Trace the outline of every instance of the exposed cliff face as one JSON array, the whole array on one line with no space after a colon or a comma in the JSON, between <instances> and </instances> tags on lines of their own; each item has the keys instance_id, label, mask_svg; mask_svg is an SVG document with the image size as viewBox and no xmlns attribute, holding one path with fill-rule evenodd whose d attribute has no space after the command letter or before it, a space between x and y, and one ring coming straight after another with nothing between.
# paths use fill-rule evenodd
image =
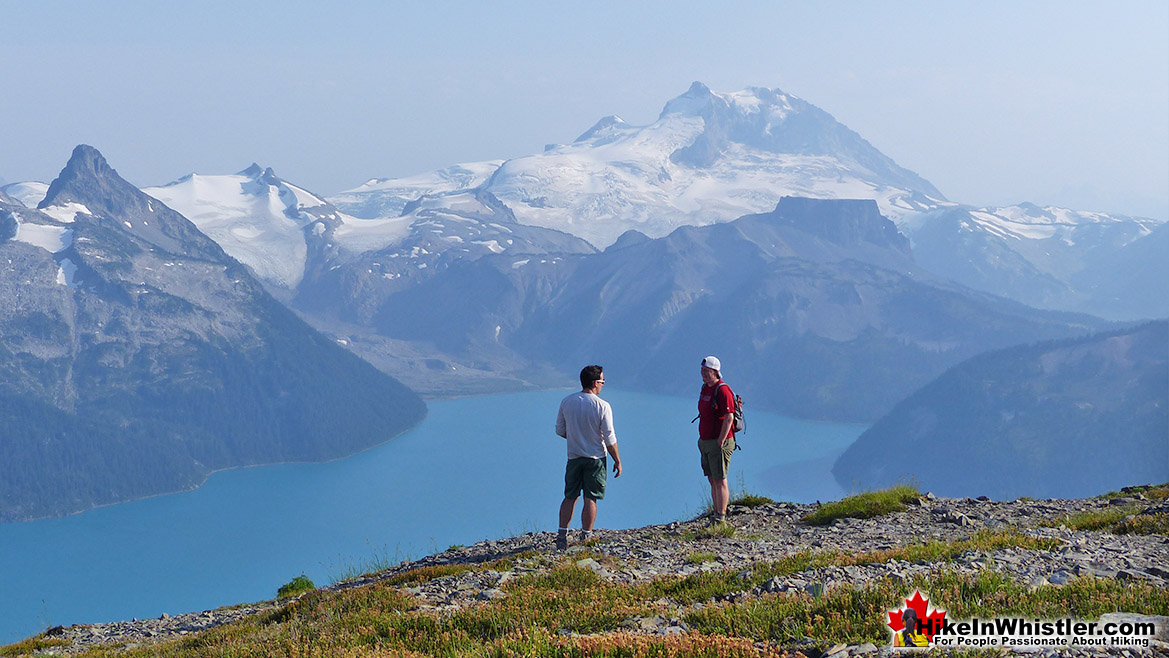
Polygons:
<instances>
[{"instance_id":1,"label":"exposed cliff face","mask_svg":"<svg viewBox=\"0 0 1169 658\"><path fill-rule=\"evenodd\" d=\"M181 216L119 178L95 149L81 145L35 212L0 199L0 216L17 225L14 238L0 243L0 436L0 521L69 513L94 506L195 486L212 470L259 463L334 458L380 443L419 421L426 411L420 399L401 385L314 332L286 308L271 298L244 268Z\"/></svg>"},{"instance_id":2,"label":"exposed cliff face","mask_svg":"<svg viewBox=\"0 0 1169 658\"><path fill-rule=\"evenodd\" d=\"M1021 495L1054 497L1097 494L1133 481L1169 480L1169 323L1162 321L1087 338L1022 346L979 356L956 366L903 401L862 435L840 458L832 471L841 484L878 488L905 479L947 495L968 495L980 491L1000 498Z\"/></svg>"}]
</instances>

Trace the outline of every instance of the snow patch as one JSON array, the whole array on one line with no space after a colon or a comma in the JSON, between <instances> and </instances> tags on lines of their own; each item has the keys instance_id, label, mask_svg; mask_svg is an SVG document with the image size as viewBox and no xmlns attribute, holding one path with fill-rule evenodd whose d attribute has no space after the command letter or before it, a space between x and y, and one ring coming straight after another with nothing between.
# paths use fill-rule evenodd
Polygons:
<instances>
[{"instance_id":1,"label":"snow patch","mask_svg":"<svg viewBox=\"0 0 1169 658\"><path fill-rule=\"evenodd\" d=\"M63 285L74 288L78 285L75 281L75 275L78 270L77 266L68 258L63 258L59 263L59 268L57 276L57 283Z\"/></svg>"},{"instance_id":2,"label":"snow patch","mask_svg":"<svg viewBox=\"0 0 1169 658\"><path fill-rule=\"evenodd\" d=\"M503 252L504 248L495 240L491 240L487 241L474 241L475 244L479 244L483 245L490 251L497 254Z\"/></svg>"},{"instance_id":3,"label":"snow patch","mask_svg":"<svg viewBox=\"0 0 1169 658\"><path fill-rule=\"evenodd\" d=\"M75 223L77 214L94 215L87 207L79 203L69 202L59 205L55 205L44 208L39 211L63 223Z\"/></svg>"},{"instance_id":4,"label":"snow patch","mask_svg":"<svg viewBox=\"0 0 1169 658\"><path fill-rule=\"evenodd\" d=\"M28 208L35 209L44 199L50 185L35 181L24 182L14 183L0 187L0 191L15 199Z\"/></svg>"},{"instance_id":5,"label":"snow patch","mask_svg":"<svg viewBox=\"0 0 1169 658\"><path fill-rule=\"evenodd\" d=\"M52 253L56 253L67 248L72 244L73 230L65 227L34 224L23 222L18 224L15 240L27 243L44 249Z\"/></svg>"}]
</instances>

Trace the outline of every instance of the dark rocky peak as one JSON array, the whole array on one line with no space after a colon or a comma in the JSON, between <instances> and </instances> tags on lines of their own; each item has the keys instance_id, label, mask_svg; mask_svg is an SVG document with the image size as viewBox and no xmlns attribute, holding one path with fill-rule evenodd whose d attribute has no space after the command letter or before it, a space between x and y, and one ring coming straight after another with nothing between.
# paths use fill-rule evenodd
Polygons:
<instances>
[{"instance_id":1,"label":"dark rocky peak","mask_svg":"<svg viewBox=\"0 0 1169 658\"><path fill-rule=\"evenodd\" d=\"M512 224L518 224L518 221L513 211L508 206L489 191L483 188L479 188L474 191L475 198L486 207L493 211L496 219L505 223Z\"/></svg>"},{"instance_id":2,"label":"dark rocky peak","mask_svg":"<svg viewBox=\"0 0 1169 658\"><path fill-rule=\"evenodd\" d=\"M773 212L755 216L760 219L794 227L838 245L848 247L869 243L880 247L891 248L906 254L910 253L909 240L899 232L895 224L881 214L875 200L843 200L817 199L787 196L782 198Z\"/></svg>"},{"instance_id":3,"label":"dark rocky peak","mask_svg":"<svg viewBox=\"0 0 1169 658\"><path fill-rule=\"evenodd\" d=\"M249 167L241 171L236 174L248 178L258 185L265 185L278 186L285 182L277 176L271 167L265 167L253 162Z\"/></svg>"},{"instance_id":4,"label":"dark rocky peak","mask_svg":"<svg viewBox=\"0 0 1169 658\"><path fill-rule=\"evenodd\" d=\"M75 148L67 164L54 181L50 185L45 197L37 207L43 208L68 202L86 203L102 200L110 201L124 199L132 189L135 193L138 189L125 181L112 169L99 151L91 146L82 144Z\"/></svg>"},{"instance_id":5,"label":"dark rocky peak","mask_svg":"<svg viewBox=\"0 0 1169 658\"><path fill-rule=\"evenodd\" d=\"M646 243L651 240L648 236L634 229L630 229L621 234L615 242L604 250L606 252L612 252Z\"/></svg>"},{"instance_id":6,"label":"dark rocky peak","mask_svg":"<svg viewBox=\"0 0 1169 658\"><path fill-rule=\"evenodd\" d=\"M69 161L56 179L51 183L43 201L38 206L38 210L71 202L84 205L91 215L78 214L78 218L89 217L85 221L97 222L107 229L130 233L136 238L170 253L212 260L226 260L227 256L215 242L201 233L189 220L120 177L97 149L83 144L75 148Z\"/></svg>"},{"instance_id":7,"label":"dark rocky peak","mask_svg":"<svg viewBox=\"0 0 1169 658\"><path fill-rule=\"evenodd\" d=\"M253 162L250 166L238 173L238 175L245 176L250 178L257 179L263 175L266 170L257 163ZM271 171L270 167L267 171Z\"/></svg>"}]
</instances>

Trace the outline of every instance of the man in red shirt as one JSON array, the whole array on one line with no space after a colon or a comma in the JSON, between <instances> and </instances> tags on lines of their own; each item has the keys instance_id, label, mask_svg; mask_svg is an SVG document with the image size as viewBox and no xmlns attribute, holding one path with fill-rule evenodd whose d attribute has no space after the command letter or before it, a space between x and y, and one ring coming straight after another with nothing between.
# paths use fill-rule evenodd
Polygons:
<instances>
[{"instance_id":1,"label":"man in red shirt","mask_svg":"<svg viewBox=\"0 0 1169 658\"><path fill-rule=\"evenodd\" d=\"M729 499L727 476L730 460L735 448L734 433L734 392L721 379L721 363L715 356L708 356L702 360L701 373L703 383L698 404L699 418L699 446L702 468L710 483L713 508L712 525L724 523Z\"/></svg>"}]
</instances>

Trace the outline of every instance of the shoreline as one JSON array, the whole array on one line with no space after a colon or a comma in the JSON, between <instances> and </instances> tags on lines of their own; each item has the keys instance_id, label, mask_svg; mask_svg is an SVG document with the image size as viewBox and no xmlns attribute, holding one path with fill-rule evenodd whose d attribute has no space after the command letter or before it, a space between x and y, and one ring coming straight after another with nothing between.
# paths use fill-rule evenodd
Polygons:
<instances>
[{"instance_id":1,"label":"shoreline","mask_svg":"<svg viewBox=\"0 0 1169 658\"><path fill-rule=\"evenodd\" d=\"M247 464L216 469L204 472L200 481L194 486L101 504L62 514L1 521L0 524L19 524L68 518L101 509L119 505L192 492L204 487L211 477L220 473L246 469L290 465L319 465L332 463L360 455L386 445L392 441L418 428L429 416L429 406L426 406L426 413L413 425L377 443L344 455L317 461L288 461Z\"/></svg>"}]
</instances>

